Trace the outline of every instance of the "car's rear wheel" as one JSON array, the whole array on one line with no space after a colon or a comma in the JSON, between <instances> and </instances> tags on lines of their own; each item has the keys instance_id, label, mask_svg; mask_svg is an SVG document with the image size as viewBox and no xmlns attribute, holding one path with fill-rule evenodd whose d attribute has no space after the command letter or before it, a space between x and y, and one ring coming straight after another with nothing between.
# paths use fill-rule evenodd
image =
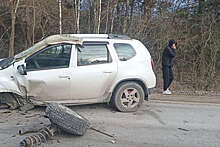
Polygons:
<instances>
[{"instance_id":1,"label":"car's rear wheel","mask_svg":"<svg viewBox=\"0 0 220 147\"><path fill-rule=\"evenodd\" d=\"M141 104L143 103L144 99L144 91L142 87L138 83L134 82L122 82L122 83L118 85L113 94L112 98L112 102L113 104L117 109L118 110L122 112L129 112L136 111Z\"/></svg>"}]
</instances>

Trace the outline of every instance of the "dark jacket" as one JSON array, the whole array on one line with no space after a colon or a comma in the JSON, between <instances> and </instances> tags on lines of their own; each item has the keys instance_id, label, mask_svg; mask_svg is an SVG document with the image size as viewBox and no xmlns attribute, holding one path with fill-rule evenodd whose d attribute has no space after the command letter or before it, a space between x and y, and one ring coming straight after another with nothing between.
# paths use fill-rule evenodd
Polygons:
<instances>
[{"instance_id":1,"label":"dark jacket","mask_svg":"<svg viewBox=\"0 0 220 147\"><path fill-rule=\"evenodd\" d=\"M169 46L167 46L164 51L162 57L162 66L171 66L172 68L173 64L173 61L176 54L176 50L173 49Z\"/></svg>"}]
</instances>

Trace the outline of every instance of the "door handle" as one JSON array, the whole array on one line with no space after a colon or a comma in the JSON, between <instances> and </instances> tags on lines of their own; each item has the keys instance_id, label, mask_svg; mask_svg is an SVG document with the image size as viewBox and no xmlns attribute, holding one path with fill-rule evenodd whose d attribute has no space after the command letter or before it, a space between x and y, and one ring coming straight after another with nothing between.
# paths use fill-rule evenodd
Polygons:
<instances>
[{"instance_id":1,"label":"door handle","mask_svg":"<svg viewBox=\"0 0 220 147\"><path fill-rule=\"evenodd\" d=\"M70 79L70 76L59 76L59 78L64 79Z\"/></svg>"},{"instance_id":2,"label":"door handle","mask_svg":"<svg viewBox=\"0 0 220 147\"><path fill-rule=\"evenodd\" d=\"M105 71L102 73L112 73L112 71Z\"/></svg>"}]
</instances>

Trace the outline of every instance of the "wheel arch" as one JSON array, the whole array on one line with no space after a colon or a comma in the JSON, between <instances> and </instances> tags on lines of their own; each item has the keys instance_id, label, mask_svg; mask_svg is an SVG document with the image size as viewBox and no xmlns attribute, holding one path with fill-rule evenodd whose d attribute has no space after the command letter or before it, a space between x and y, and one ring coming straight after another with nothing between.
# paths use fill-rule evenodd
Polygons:
<instances>
[{"instance_id":1,"label":"wheel arch","mask_svg":"<svg viewBox=\"0 0 220 147\"><path fill-rule=\"evenodd\" d=\"M131 78L129 79L125 79L118 82L114 87L112 91L112 96L116 90L121 83L128 82L135 82L139 84L143 89L145 94L145 98L143 99L148 100L148 89L146 85L142 80L135 78Z\"/></svg>"},{"instance_id":2,"label":"wheel arch","mask_svg":"<svg viewBox=\"0 0 220 147\"><path fill-rule=\"evenodd\" d=\"M16 91L10 91L4 90L6 91L0 91L0 95L5 94L9 94L19 97L24 97L22 94Z\"/></svg>"}]
</instances>

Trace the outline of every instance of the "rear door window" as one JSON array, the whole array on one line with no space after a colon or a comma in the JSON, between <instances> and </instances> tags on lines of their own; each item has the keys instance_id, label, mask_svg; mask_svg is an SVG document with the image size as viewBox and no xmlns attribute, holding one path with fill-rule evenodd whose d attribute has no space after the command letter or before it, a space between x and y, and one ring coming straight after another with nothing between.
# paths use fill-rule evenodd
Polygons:
<instances>
[{"instance_id":1,"label":"rear door window","mask_svg":"<svg viewBox=\"0 0 220 147\"><path fill-rule=\"evenodd\" d=\"M130 44L122 43L115 43L114 46L115 49L117 54L120 61L126 61L130 59L136 55L136 53L134 49Z\"/></svg>"},{"instance_id":2,"label":"rear door window","mask_svg":"<svg viewBox=\"0 0 220 147\"><path fill-rule=\"evenodd\" d=\"M83 45L83 47L78 47L77 56L77 65L80 66L91 65L100 64L104 64L112 62L112 59L107 47L107 45L103 44L86 44L88 45Z\"/></svg>"}]
</instances>

